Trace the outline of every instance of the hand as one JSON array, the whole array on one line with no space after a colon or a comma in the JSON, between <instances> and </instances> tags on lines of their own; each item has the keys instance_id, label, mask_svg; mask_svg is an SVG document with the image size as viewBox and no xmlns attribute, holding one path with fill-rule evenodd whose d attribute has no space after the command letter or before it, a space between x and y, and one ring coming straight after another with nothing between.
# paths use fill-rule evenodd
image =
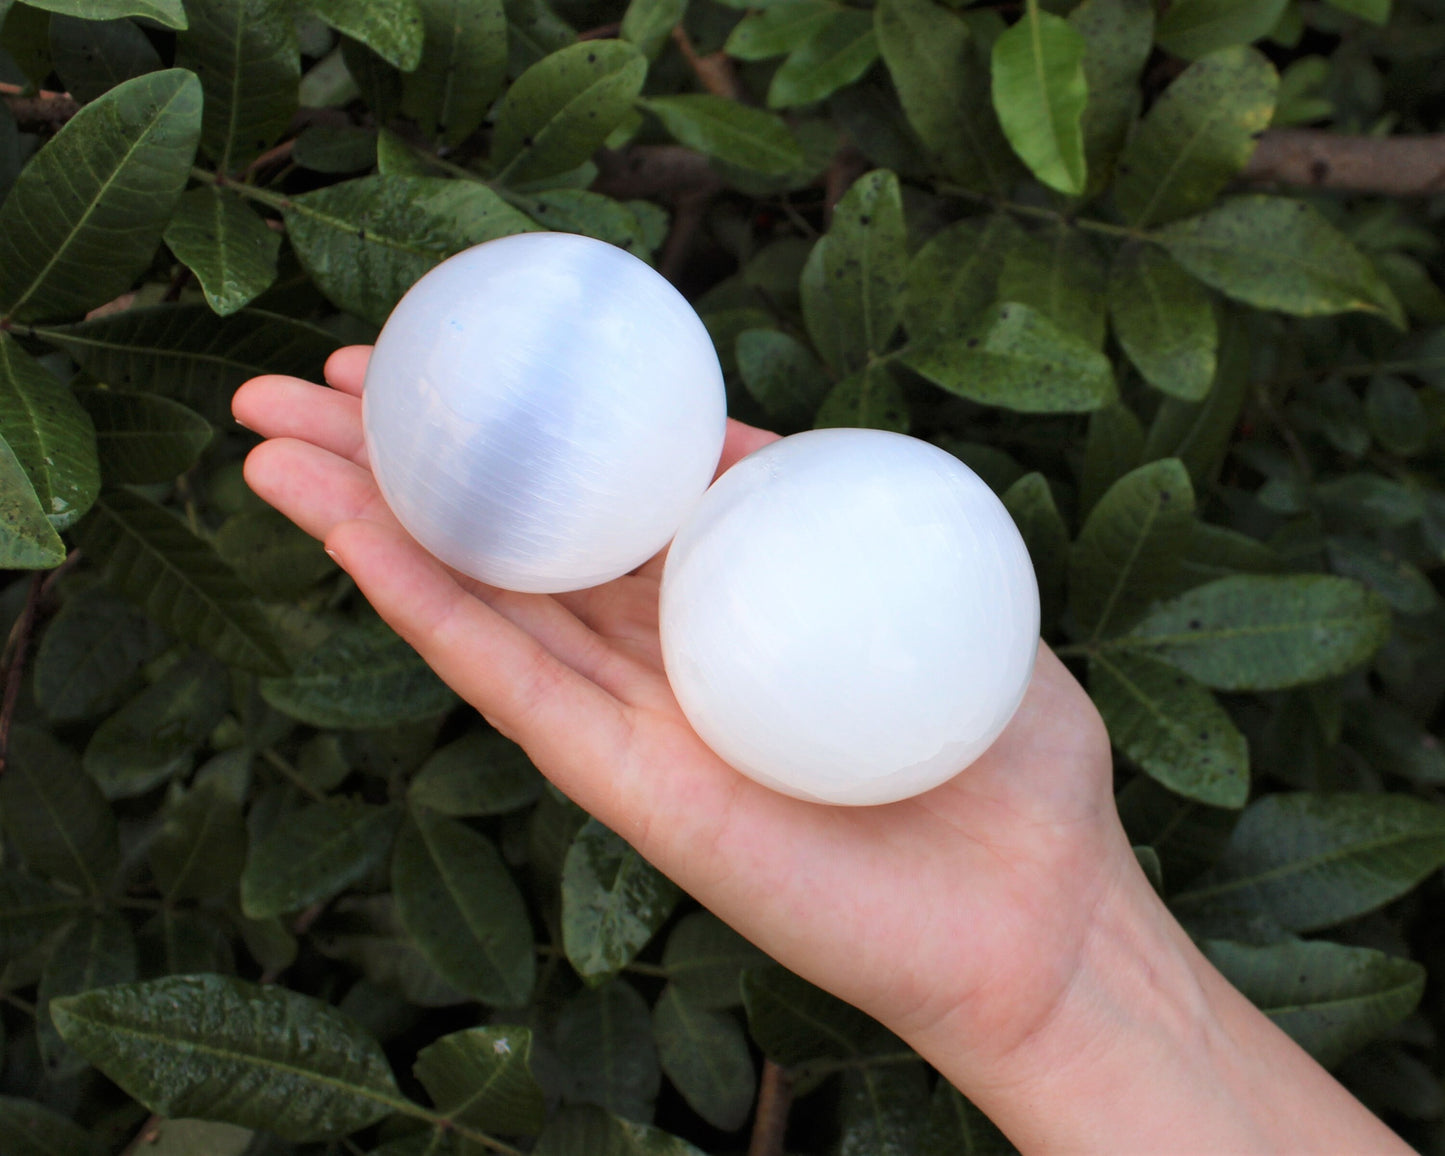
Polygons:
<instances>
[{"instance_id":1,"label":"hand","mask_svg":"<svg viewBox=\"0 0 1445 1156\"><path fill-rule=\"evenodd\" d=\"M634 573L595 589L555 596L522 595L493 589L443 568L399 529L366 468L359 399L368 349L338 350L326 367L331 389L288 378L264 377L248 382L234 398L235 416L268 439L246 461L246 478L256 492L325 543L382 616L468 701L523 747L549 778L696 898L792 970L861 1007L908 1038L962 1016L969 1035L1003 1047L1047 1013L1068 980L1095 905L1129 853L1113 811L1110 749L1101 722L1082 689L1047 648L1041 650L1034 681L1014 721L990 751L956 779L917 798L882 807L832 808L785 797L755 784L725 765L697 738L678 709L663 672L656 625L661 556ZM775 436L730 422L720 470Z\"/></svg>"},{"instance_id":2,"label":"hand","mask_svg":"<svg viewBox=\"0 0 1445 1156\"><path fill-rule=\"evenodd\" d=\"M952 780L916 798L868 809L823 806L776 794L730 769L697 738L676 705L663 671L656 623L661 557L603 587L557 596L511 594L457 575L430 557L395 523L367 468L359 397L369 349L353 346L334 353L325 370L332 389L275 375L248 381L233 399L236 418L268 439L250 454L245 473L252 489L326 544L377 611L462 697L519 744L556 785L724 920L788 968L873 1015L923 1054L1027 1151L1124 1152L1404 1151L1395 1138L1209 966L1151 890L1129 848L1114 808L1109 740L1091 701L1055 656L1042 646L1031 685L1013 721L988 752ZM731 422L720 470L775 436Z\"/></svg>"}]
</instances>

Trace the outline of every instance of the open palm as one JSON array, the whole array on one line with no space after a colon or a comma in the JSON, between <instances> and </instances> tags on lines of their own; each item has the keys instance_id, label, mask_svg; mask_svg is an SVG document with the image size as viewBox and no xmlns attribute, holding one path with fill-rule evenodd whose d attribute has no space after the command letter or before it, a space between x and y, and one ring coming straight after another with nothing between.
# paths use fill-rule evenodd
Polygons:
<instances>
[{"instance_id":1,"label":"open palm","mask_svg":"<svg viewBox=\"0 0 1445 1156\"><path fill-rule=\"evenodd\" d=\"M1108 738L1086 694L1050 651L1042 647L1031 687L1011 725L985 755L952 781L910 800L869 808L833 808L775 794L730 769L696 737L675 703L663 671L656 623L661 557L632 574L591 590L553 596L507 593L459 576L431 558L395 523L367 468L359 402L368 348L352 347L333 354L325 373L332 388L276 376L253 379L235 395L237 419L269 439L250 454L245 474L254 491L322 540L378 611L460 695L524 748L550 780L704 904L783 964L867 1011L914 1043L943 1034L1006 1049L1047 1017L1069 983L1096 906L1135 866L1113 808ZM774 437L731 422L720 469Z\"/></svg>"}]
</instances>

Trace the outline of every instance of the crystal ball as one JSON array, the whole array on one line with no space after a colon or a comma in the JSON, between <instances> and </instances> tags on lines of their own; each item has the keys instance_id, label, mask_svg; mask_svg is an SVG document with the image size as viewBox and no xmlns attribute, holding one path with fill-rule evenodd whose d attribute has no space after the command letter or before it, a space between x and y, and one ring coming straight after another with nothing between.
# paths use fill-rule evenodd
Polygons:
<instances>
[{"instance_id":1,"label":"crystal ball","mask_svg":"<svg viewBox=\"0 0 1445 1156\"><path fill-rule=\"evenodd\" d=\"M713 478L725 435L726 407L722 374L710 337L688 301L645 261L604 242L564 233L526 233L486 242L447 259L419 279L392 311L375 344L364 382L363 421L370 464L384 499L408 532L435 557L467 575L510 590L553 593L590 587L632 571L664 547Z\"/></svg>"},{"instance_id":2,"label":"crystal ball","mask_svg":"<svg viewBox=\"0 0 1445 1156\"><path fill-rule=\"evenodd\" d=\"M988 748L1009 721L1028 687L1038 646L1040 603L1031 559L1009 513L981 479L950 453L917 439L878 430L828 429L801 433L771 444L740 461L716 481L679 531L668 553L661 585L660 626L665 671L682 710L697 733L726 763L779 792L829 804L876 805L919 794L954 776Z\"/></svg>"}]
</instances>

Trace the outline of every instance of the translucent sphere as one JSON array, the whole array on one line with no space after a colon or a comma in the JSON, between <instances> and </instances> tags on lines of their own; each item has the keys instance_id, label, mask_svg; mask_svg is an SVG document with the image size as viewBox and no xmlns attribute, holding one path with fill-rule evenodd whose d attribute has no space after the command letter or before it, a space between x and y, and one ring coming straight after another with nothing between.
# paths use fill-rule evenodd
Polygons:
<instances>
[{"instance_id":1,"label":"translucent sphere","mask_svg":"<svg viewBox=\"0 0 1445 1156\"><path fill-rule=\"evenodd\" d=\"M429 552L452 567L492 585L528 592L557 592L589 587L628 573L664 547L713 478L725 434L726 408L722 375L710 337L690 305L658 272L620 248L588 238L561 233L528 233L485 242L443 262L419 280L396 306L376 341L364 385L363 420L371 468L387 503L410 534Z\"/></svg>"},{"instance_id":2,"label":"translucent sphere","mask_svg":"<svg viewBox=\"0 0 1445 1156\"><path fill-rule=\"evenodd\" d=\"M666 672L680 706L697 733L727 764L771 788L794 796L835 804L879 804L922 793L955 775L987 749L1012 717L1030 681L1040 632L1038 590L1028 552L1008 512L983 482L951 454L920 440L876 430L830 429L797 434L756 451L718 479L679 532L668 554L661 589L661 638Z\"/></svg>"}]
</instances>

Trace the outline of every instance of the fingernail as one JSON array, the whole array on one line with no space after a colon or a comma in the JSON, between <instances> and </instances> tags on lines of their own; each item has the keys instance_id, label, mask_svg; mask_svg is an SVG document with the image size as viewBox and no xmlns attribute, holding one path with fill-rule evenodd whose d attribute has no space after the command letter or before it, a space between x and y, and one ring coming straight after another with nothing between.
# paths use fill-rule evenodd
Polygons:
<instances>
[{"instance_id":1,"label":"fingernail","mask_svg":"<svg viewBox=\"0 0 1445 1156\"><path fill-rule=\"evenodd\" d=\"M339 557L335 551L328 547L324 547L326 553L331 559L339 564Z\"/></svg>"}]
</instances>

